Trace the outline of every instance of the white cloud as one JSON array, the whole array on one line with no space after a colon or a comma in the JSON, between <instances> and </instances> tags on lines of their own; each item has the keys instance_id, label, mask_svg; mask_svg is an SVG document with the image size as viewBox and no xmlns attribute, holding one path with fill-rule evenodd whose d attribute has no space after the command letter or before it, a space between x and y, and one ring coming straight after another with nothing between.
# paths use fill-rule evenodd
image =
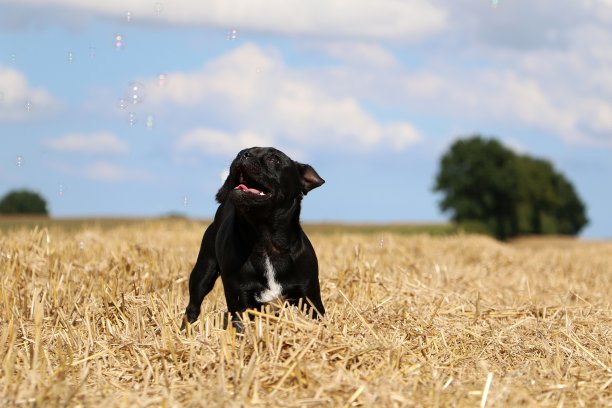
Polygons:
<instances>
[{"instance_id":1,"label":"white cloud","mask_svg":"<svg viewBox=\"0 0 612 408\"><path fill-rule=\"evenodd\" d=\"M177 151L183 153L197 151L209 155L233 155L245 148L257 146L267 146L274 143L271 139L249 132L242 132L238 134L232 134L213 129L199 128L190 131L180 137L176 144Z\"/></svg>"},{"instance_id":2,"label":"white cloud","mask_svg":"<svg viewBox=\"0 0 612 408\"><path fill-rule=\"evenodd\" d=\"M168 74L168 85L163 88L156 87L154 81L149 81L147 86L150 90L148 99L151 104L171 104L186 109L194 108L209 112L217 117L224 117L229 128L236 129L228 133L209 129L198 129L183 136L176 146L178 150L185 151L190 147L198 146L199 150L212 154L235 152L249 138L264 141L255 144L264 144L268 141L287 146L288 150L306 150L313 147L338 148L355 151L381 147L400 151L423 138L409 122L380 122L363 107L357 99L350 95L334 95L326 91L325 87L307 79L300 71L287 67L276 53L264 50L252 44L247 44L210 62L198 72L183 73L177 72Z\"/></svg>"},{"instance_id":3,"label":"white cloud","mask_svg":"<svg viewBox=\"0 0 612 408\"><path fill-rule=\"evenodd\" d=\"M106 161L97 161L85 167L82 174L86 177L95 181L112 182L135 181L146 181L151 180L151 175L145 171L128 168L123 166Z\"/></svg>"},{"instance_id":4,"label":"white cloud","mask_svg":"<svg viewBox=\"0 0 612 408\"><path fill-rule=\"evenodd\" d=\"M507 128L510 133L525 130L557 137L567 143L593 146L612 147L612 80L609 74L612 69L612 30L599 27L583 26L567 34L568 49L534 49L528 50L488 49L474 43L447 56L448 49L430 53L417 69L398 64L375 69L365 69L361 63L349 62L341 66L317 68L308 78L320 87L325 86L328 93L335 95L349 94L362 103L406 114L437 118L454 128L461 127L463 131L487 131L491 128ZM448 64L449 58L457 63Z\"/></svg>"},{"instance_id":5,"label":"white cloud","mask_svg":"<svg viewBox=\"0 0 612 408\"><path fill-rule=\"evenodd\" d=\"M229 28L234 28L250 32L254 31L290 35L330 36L339 37L393 39L418 39L443 30L447 24L447 15L442 7L437 7L426 0L363 0L359 1L343 0L235 0L229 2L225 0L205 0L201 1L177 0L170 2L161 2L163 7L159 13L155 6L156 2L149 0L132 0L127 4L122 0L95 1L81 0L15 0L8 3L40 7L64 7L76 11L125 18L126 12L130 11L133 25L141 21L148 23L155 22Z\"/></svg>"},{"instance_id":6,"label":"white cloud","mask_svg":"<svg viewBox=\"0 0 612 408\"><path fill-rule=\"evenodd\" d=\"M372 42L352 41L338 41L332 42L326 41L316 43L315 47L320 49L332 57L348 63L377 67L391 67L397 65L398 63L394 55L381 45Z\"/></svg>"},{"instance_id":7,"label":"white cloud","mask_svg":"<svg viewBox=\"0 0 612 408\"><path fill-rule=\"evenodd\" d=\"M13 68L0 66L0 120L13 121L26 120L33 117L37 117L46 115L58 108L59 104L45 89L32 87L23 73Z\"/></svg>"},{"instance_id":8,"label":"white cloud","mask_svg":"<svg viewBox=\"0 0 612 408\"><path fill-rule=\"evenodd\" d=\"M497 8L492 8L489 1L457 0L452 1L442 0L431 0L434 4L444 7L449 16L449 30L452 34L446 37L457 46L480 44L495 50L504 49L524 50L563 49L567 47L572 31L585 24L596 23L609 27L612 20L612 3L608 0L558 0L554 1L500 0Z\"/></svg>"},{"instance_id":9,"label":"white cloud","mask_svg":"<svg viewBox=\"0 0 612 408\"><path fill-rule=\"evenodd\" d=\"M98 154L107 154L118 155L128 153L129 149L128 143L109 132L96 132L89 134L67 134L59 138L46 140L45 144L52 149L57 151L75 153Z\"/></svg>"},{"instance_id":10,"label":"white cloud","mask_svg":"<svg viewBox=\"0 0 612 408\"><path fill-rule=\"evenodd\" d=\"M384 139L387 140L394 150L402 150L409 146L422 140L422 136L418 130L408 123L394 123L383 127Z\"/></svg>"},{"instance_id":11,"label":"white cloud","mask_svg":"<svg viewBox=\"0 0 612 408\"><path fill-rule=\"evenodd\" d=\"M583 94L576 88L580 85L568 84L567 79L562 82L551 81L542 75L529 75L511 67L495 69L482 69L470 71L457 71L451 70L434 73L406 75L401 93L406 104L422 111L436 112L440 116L475 122L482 126L492 123L524 127L547 132L571 143L612 146L612 136L607 141L595 135L604 132L612 132L612 112L610 103L603 96L597 97ZM419 78L427 78L427 82L422 82Z\"/></svg>"},{"instance_id":12,"label":"white cloud","mask_svg":"<svg viewBox=\"0 0 612 408\"><path fill-rule=\"evenodd\" d=\"M160 90L154 80L147 83L147 103L208 113L215 116L215 131L209 123L203 123L206 132L220 132L237 147L242 134L253 134L297 149L326 146L366 151L373 147L388 146L394 149L406 148L423 136L406 120L382 120L379 114L389 107L395 117L426 114L428 118L439 117L442 123L457 122L474 124L473 130L486 130L487 125L523 127L557 135L566 142L596 145L612 146L612 45L612 33L609 24L612 8L610 0L531 2L524 0L502 2L493 10L486 2L430 0L406 1L394 0L351 2L347 0L319 1L277 0L263 1L253 0L186 2L163 3L163 11L157 16L154 3L146 0L95 2L80 0L25 0L23 4L58 7L62 6L124 18L126 10L131 10L134 25L140 21L179 24L200 24L228 29L237 28L239 32L269 31L273 34L309 34L308 42L337 61L321 66L318 54L306 69L287 65L277 50L261 48L247 43L209 62L200 70L189 72L167 72L167 86ZM405 47L405 40L417 40L428 38L427 49ZM201 149L209 152L230 151L229 142L216 149ZM445 30L452 30L452 36L435 36ZM410 61L413 51L418 61ZM375 113L369 106L380 108Z\"/></svg>"},{"instance_id":13,"label":"white cloud","mask_svg":"<svg viewBox=\"0 0 612 408\"><path fill-rule=\"evenodd\" d=\"M167 85L161 88L157 85L158 79L153 79L146 84L148 91L147 100L152 103L164 103L169 102L180 106L191 107L203 103L214 105L223 104L224 111L253 105L270 84L270 77L277 75L279 69L283 69L281 59L271 51L265 52L253 44L248 44L207 63L200 71L185 73L181 72L167 73Z\"/></svg>"}]
</instances>

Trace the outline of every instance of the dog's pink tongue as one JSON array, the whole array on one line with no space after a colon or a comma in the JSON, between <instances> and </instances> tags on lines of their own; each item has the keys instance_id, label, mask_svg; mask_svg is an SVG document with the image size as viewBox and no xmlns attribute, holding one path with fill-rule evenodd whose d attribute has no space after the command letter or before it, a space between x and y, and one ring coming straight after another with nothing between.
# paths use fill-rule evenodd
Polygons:
<instances>
[{"instance_id":1,"label":"dog's pink tongue","mask_svg":"<svg viewBox=\"0 0 612 408\"><path fill-rule=\"evenodd\" d=\"M239 184L235 189L239 190L244 191L255 194L259 194L262 193L258 190L253 188L249 188L243 184Z\"/></svg>"}]
</instances>

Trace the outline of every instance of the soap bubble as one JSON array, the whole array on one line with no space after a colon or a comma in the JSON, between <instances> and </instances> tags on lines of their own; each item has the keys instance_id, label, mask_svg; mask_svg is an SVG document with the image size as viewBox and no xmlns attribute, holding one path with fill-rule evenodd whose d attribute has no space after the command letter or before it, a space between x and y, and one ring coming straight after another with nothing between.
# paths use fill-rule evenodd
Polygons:
<instances>
[{"instance_id":1,"label":"soap bubble","mask_svg":"<svg viewBox=\"0 0 612 408\"><path fill-rule=\"evenodd\" d=\"M90 59L94 59L96 55L96 48L92 46L90 46L88 50L88 54Z\"/></svg>"},{"instance_id":2,"label":"soap bubble","mask_svg":"<svg viewBox=\"0 0 612 408\"><path fill-rule=\"evenodd\" d=\"M115 34L114 41L115 39L114 43L115 49L120 50L121 50L125 47L124 36L121 34Z\"/></svg>"},{"instance_id":3,"label":"soap bubble","mask_svg":"<svg viewBox=\"0 0 612 408\"><path fill-rule=\"evenodd\" d=\"M17 167L22 167L24 163L24 161L23 156L19 155L17 155L16 158L15 163Z\"/></svg>"},{"instance_id":4,"label":"soap bubble","mask_svg":"<svg viewBox=\"0 0 612 408\"><path fill-rule=\"evenodd\" d=\"M130 23L132 19L132 13L129 11L127 11L126 14L126 19L128 23Z\"/></svg>"},{"instance_id":5,"label":"soap bubble","mask_svg":"<svg viewBox=\"0 0 612 408\"><path fill-rule=\"evenodd\" d=\"M120 98L118 102L118 105L119 109L124 110L128 107L126 100L124 98Z\"/></svg>"},{"instance_id":6,"label":"soap bubble","mask_svg":"<svg viewBox=\"0 0 612 408\"><path fill-rule=\"evenodd\" d=\"M166 86L167 77L165 73L161 73L159 74L158 75L158 86L162 88Z\"/></svg>"},{"instance_id":7,"label":"soap bubble","mask_svg":"<svg viewBox=\"0 0 612 408\"><path fill-rule=\"evenodd\" d=\"M10 61L13 65L14 64L16 63L16 59L17 57L15 53L11 53L10 56Z\"/></svg>"},{"instance_id":8,"label":"soap bubble","mask_svg":"<svg viewBox=\"0 0 612 408\"><path fill-rule=\"evenodd\" d=\"M144 101L145 92L145 88L143 84L138 82L133 82L128 85L124 95L126 102L134 104L138 104Z\"/></svg>"},{"instance_id":9,"label":"soap bubble","mask_svg":"<svg viewBox=\"0 0 612 408\"><path fill-rule=\"evenodd\" d=\"M499 4L499 0L491 0L491 7L493 8L497 8Z\"/></svg>"},{"instance_id":10,"label":"soap bubble","mask_svg":"<svg viewBox=\"0 0 612 408\"><path fill-rule=\"evenodd\" d=\"M154 119L153 115L148 114L146 120L146 126L148 129L152 129L154 126Z\"/></svg>"},{"instance_id":11,"label":"soap bubble","mask_svg":"<svg viewBox=\"0 0 612 408\"><path fill-rule=\"evenodd\" d=\"M62 197L64 196L65 188L63 184L64 183L59 183L58 186L58 194L61 198Z\"/></svg>"},{"instance_id":12,"label":"soap bubble","mask_svg":"<svg viewBox=\"0 0 612 408\"><path fill-rule=\"evenodd\" d=\"M155 7L155 11L157 15L161 14L161 13L163 10L163 4L160 2L156 2Z\"/></svg>"},{"instance_id":13,"label":"soap bubble","mask_svg":"<svg viewBox=\"0 0 612 408\"><path fill-rule=\"evenodd\" d=\"M231 40L236 40L238 36L238 31L235 29L231 29L228 35L228 39Z\"/></svg>"},{"instance_id":14,"label":"soap bubble","mask_svg":"<svg viewBox=\"0 0 612 408\"><path fill-rule=\"evenodd\" d=\"M31 112L31 111L33 107L31 102L29 101L28 100L25 104L25 108L27 112Z\"/></svg>"},{"instance_id":15,"label":"soap bubble","mask_svg":"<svg viewBox=\"0 0 612 408\"><path fill-rule=\"evenodd\" d=\"M68 52L67 55L67 60L70 64L71 63L74 61L74 54L72 52Z\"/></svg>"},{"instance_id":16,"label":"soap bubble","mask_svg":"<svg viewBox=\"0 0 612 408\"><path fill-rule=\"evenodd\" d=\"M187 195L186 194L183 198L183 206L186 207L189 205L189 200Z\"/></svg>"},{"instance_id":17,"label":"soap bubble","mask_svg":"<svg viewBox=\"0 0 612 408\"><path fill-rule=\"evenodd\" d=\"M82 239L79 243L79 250L82 251L84 250L85 246L84 240L83 242Z\"/></svg>"},{"instance_id":18,"label":"soap bubble","mask_svg":"<svg viewBox=\"0 0 612 408\"><path fill-rule=\"evenodd\" d=\"M129 112L128 115L128 123L130 126L134 126L136 123L137 122L136 117L136 113L133 112Z\"/></svg>"}]
</instances>

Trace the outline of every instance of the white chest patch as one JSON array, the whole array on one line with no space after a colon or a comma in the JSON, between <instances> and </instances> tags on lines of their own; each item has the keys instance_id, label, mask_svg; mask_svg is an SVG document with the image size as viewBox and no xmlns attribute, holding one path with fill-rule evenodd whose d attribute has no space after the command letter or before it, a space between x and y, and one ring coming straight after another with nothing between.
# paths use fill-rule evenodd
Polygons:
<instances>
[{"instance_id":1,"label":"white chest patch","mask_svg":"<svg viewBox=\"0 0 612 408\"><path fill-rule=\"evenodd\" d=\"M265 303L269 302L281 296L282 292L282 288L280 284L276 281L275 276L275 271L272 265L268 256L266 254L265 259L265 275L267 280L267 284L268 288L259 293L255 298L258 302Z\"/></svg>"}]
</instances>

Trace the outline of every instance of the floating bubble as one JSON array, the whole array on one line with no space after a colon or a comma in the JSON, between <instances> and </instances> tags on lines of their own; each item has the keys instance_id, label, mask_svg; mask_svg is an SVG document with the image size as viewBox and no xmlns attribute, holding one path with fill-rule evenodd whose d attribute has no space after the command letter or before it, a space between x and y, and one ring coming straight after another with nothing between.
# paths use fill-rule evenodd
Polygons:
<instances>
[{"instance_id":1,"label":"floating bubble","mask_svg":"<svg viewBox=\"0 0 612 408\"><path fill-rule=\"evenodd\" d=\"M85 245L84 241L81 240L79 243L79 250L82 251L85 249Z\"/></svg>"},{"instance_id":2,"label":"floating bubble","mask_svg":"<svg viewBox=\"0 0 612 408\"><path fill-rule=\"evenodd\" d=\"M228 35L228 39L231 40L236 40L238 37L238 31L235 29L231 29Z\"/></svg>"},{"instance_id":3,"label":"floating bubble","mask_svg":"<svg viewBox=\"0 0 612 408\"><path fill-rule=\"evenodd\" d=\"M11 53L10 56L10 61L13 65L14 64L16 63L16 59L17 57L15 53Z\"/></svg>"},{"instance_id":4,"label":"floating bubble","mask_svg":"<svg viewBox=\"0 0 612 408\"><path fill-rule=\"evenodd\" d=\"M124 98L120 98L122 99L119 99L118 104L119 109L124 110L128 107L126 100Z\"/></svg>"},{"instance_id":5,"label":"floating bubble","mask_svg":"<svg viewBox=\"0 0 612 408\"><path fill-rule=\"evenodd\" d=\"M68 52L67 55L67 60L70 64L71 63L74 61L74 54L72 52Z\"/></svg>"},{"instance_id":6,"label":"floating bubble","mask_svg":"<svg viewBox=\"0 0 612 408\"><path fill-rule=\"evenodd\" d=\"M491 0L491 7L493 8L497 8L499 4L499 0Z\"/></svg>"},{"instance_id":7,"label":"floating bubble","mask_svg":"<svg viewBox=\"0 0 612 408\"><path fill-rule=\"evenodd\" d=\"M126 14L126 19L128 23L130 23L132 19L132 13L129 11L127 11Z\"/></svg>"},{"instance_id":8,"label":"floating bubble","mask_svg":"<svg viewBox=\"0 0 612 408\"><path fill-rule=\"evenodd\" d=\"M186 194L183 198L183 206L186 207L189 205L189 200L187 195Z\"/></svg>"},{"instance_id":9,"label":"floating bubble","mask_svg":"<svg viewBox=\"0 0 612 408\"><path fill-rule=\"evenodd\" d=\"M59 183L58 186L58 194L61 198L62 197L64 196L65 188L63 184L64 183Z\"/></svg>"},{"instance_id":10,"label":"floating bubble","mask_svg":"<svg viewBox=\"0 0 612 408\"><path fill-rule=\"evenodd\" d=\"M25 104L25 108L27 112L31 112L31 111L33 107L31 102L29 101L28 100Z\"/></svg>"},{"instance_id":11,"label":"floating bubble","mask_svg":"<svg viewBox=\"0 0 612 408\"><path fill-rule=\"evenodd\" d=\"M155 7L155 11L158 15L162 13L163 9L163 4L160 2L156 2Z\"/></svg>"},{"instance_id":12,"label":"floating bubble","mask_svg":"<svg viewBox=\"0 0 612 408\"><path fill-rule=\"evenodd\" d=\"M130 126L134 126L136 123L137 122L136 118L136 114L133 112L129 112L128 115L128 123Z\"/></svg>"},{"instance_id":13,"label":"floating bubble","mask_svg":"<svg viewBox=\"0 0 612 408\"><path fill-rule=\"evenodd\" d=\"M92 46L90 46L88 50L88 55L90 59L94 59L96 55L96 48Z\"/></svg>"},{"instance_id":14,"label":"floating bubble","mask_svg":"<svg viewBox=\"0 0 612 408\"><path fill-rule=\"evenodd\" d=\"M16 158L15 163L17 167L22 167L24 163L23 156L19 155L17 155Z\"/></svg>"},{"instance_id":15,"label":"floating bubble","mask_svg":"<svg viewBox=\"0 0 612 408\"><path fill-rule=\"evenodd\" d=\"M125 47L124 36L121 34L115 34L115 38L114 36L115 41L114 43L115 49L120 50L121 50Z\"/></svg>"},{"instance_id":16,"label":"floating bubble","mask_svg":"<svg viewBox=\"0 0 612 408\"><path fill-rule=\"evenodd\" d=\"M128 86L125 92L124 99L129 103L138 104L144 101L145 93L145 89L144 85L138 82L131 82Z\"/></svg>"},{"instance_id":17,"label":"floating bubble","mask_svg":"<svg viewBox=\"0 0 612 408\"><path fill-rule=\"evenodd\" d=\"M158 75L158 80L157 82L159 87L163 87L162 88L166 86L167 78L166 74L165 73L161 73L159 74Z\"/></svg>"},{"instance_id":18,"label":"floating bubble","mask_svg":"<svg viewBox=\"0 0 612 408\"><path fill-rule=\"evenodd\" d=\"M152 129L154 126L154 120L153 115L148 114L146 120L146 126L148 129Z\"/></svg>"}]
</instances>

